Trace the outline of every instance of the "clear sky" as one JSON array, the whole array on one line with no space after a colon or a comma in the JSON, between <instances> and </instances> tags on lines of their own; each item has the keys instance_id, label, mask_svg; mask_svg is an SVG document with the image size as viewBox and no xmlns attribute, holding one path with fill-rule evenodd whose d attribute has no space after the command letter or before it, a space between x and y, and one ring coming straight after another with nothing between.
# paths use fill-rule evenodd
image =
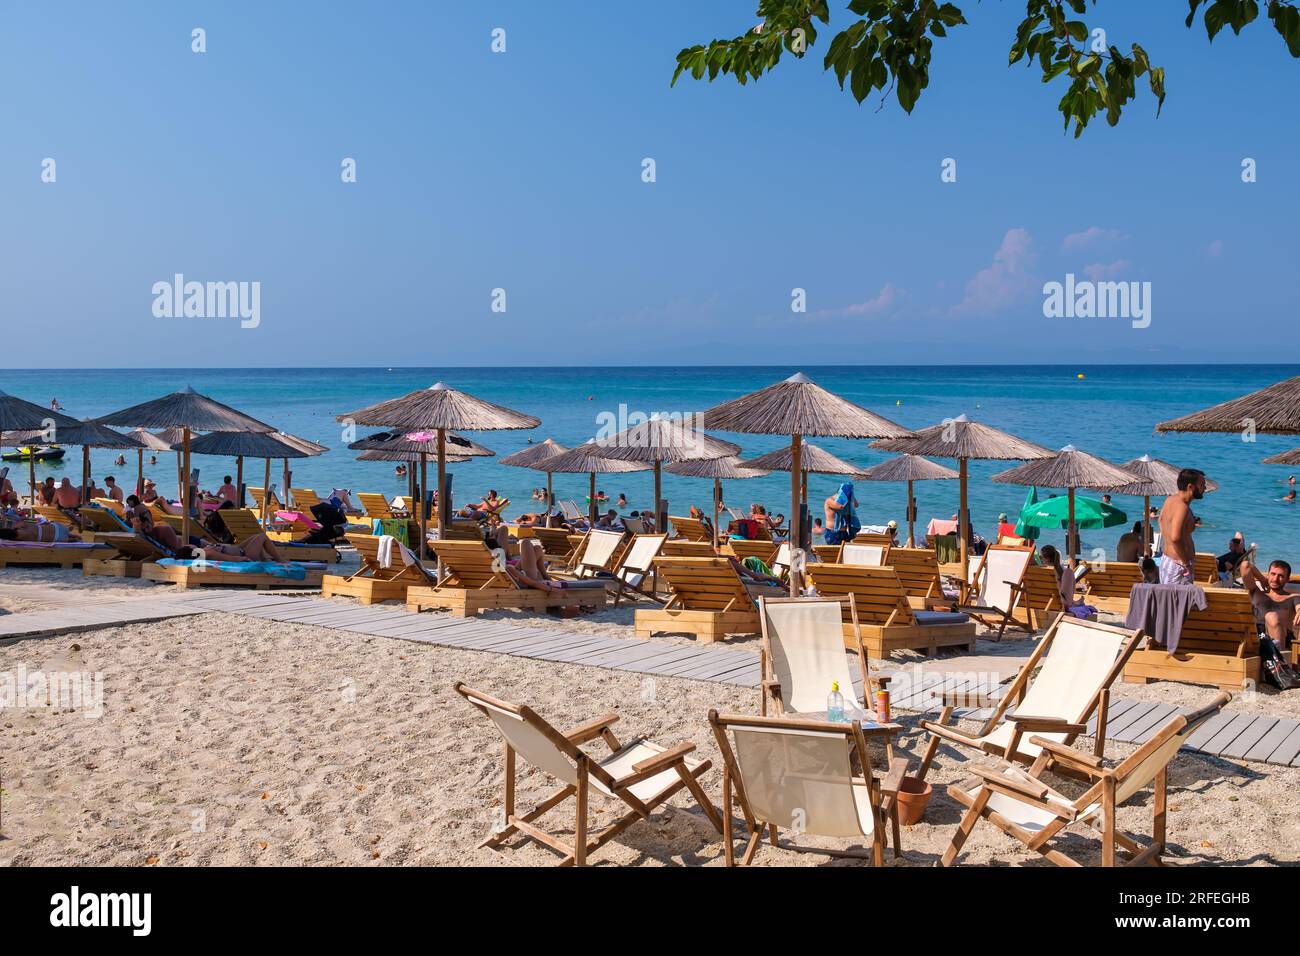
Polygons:
<instances>
[{"instance_id":1,"label":"clear sky","mask_svg":"<svg viewBox=\"0 0 1300 956\"><path fill-rule=\"evenodd\" d=\"M216 2L0 4L0 303L6 347L19 329L60 327L0 366L568 365L612 364L1296 361L1298 127L1295 108L1300 68L1263 16L1239 37L1184 28L1185 0L1101 1L1087 19L1121 48L1138 39L1169 75L1163 116L1144 89L1114 130L1098 118L1079 141L1063 133L1055 105L1062 89L1006 58L1024 4L1010 0L961 1L971 24L936 42L930 85L911 116L875 97L859 106L820 65L831 30L802 62L789 59L757 84L669 82L678 48L754 25L754 0L305 3ZM1127 319L1045 318L1042 284L1066 275L1151 282L1151 326L1135 330ZM188 280L261 282L260 325L245 330L236 319L155 318L153 285L179 272ZM832 0L832 28L852 21L843 0ZM943 158L957 159L957 183L940 182ZM1241 182L1242 158L1257 160L1258 182ZM206 29L207 53L191 52L192 28ZM343 158L357 160L357 183L340 181ZM806 289L807 313L791 312L792 289ZM492 29L505 29L506 53L492 53ZM56 183L41 182L45 158L56 160ZM655 160L657 182L642 182L644 158ZM495 288L505 289L506 312L491 311Z\"/></svg>"}]
</instances>

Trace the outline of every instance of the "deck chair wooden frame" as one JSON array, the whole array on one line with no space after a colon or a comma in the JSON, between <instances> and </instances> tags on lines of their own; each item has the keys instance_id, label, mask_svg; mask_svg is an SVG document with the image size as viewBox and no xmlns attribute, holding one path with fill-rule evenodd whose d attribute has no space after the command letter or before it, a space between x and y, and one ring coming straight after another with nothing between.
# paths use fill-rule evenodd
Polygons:
<instances>
[{"instance_id":1,"label":"deck chair wooden frame","mask_svg":"<svg viewBox=\"0 0 1300 956\"><path fill-rule=\"evenodd\" d=\"M496 828L479 846L495 849L518 833L560 854L559 866L585 866L588 856L639 820L644 820L685 788L708 820L721 833L724 822L698 780L713 767L710 761L690 758L697 747L687 740L667 749L640 737L622 745L611 728L620 716L610 713L565 732L559 731L530 708L487 695L458 681L453 688L492 722L505 741L504 762L505 787L501 818ZM516 811L517 758L558 780L563 786L524 814ZM572 846L534 824L536 820L571 798L575 799L575 826ZM589 800L593 789L598 796L621 802L627 810L595 833L589 832ZM580 748L599 739L609 748L610 756L600 760Z\"/></svg>"},{"instance_id":2,"label":"deck chair wooden frame","mask_svg":"<svg viewBox=\"0 0 1300 956\"><path fill-rule=\"evenodd\" d=\"M923 780L941 741L971 750L1032 765L1035 773L1051 765L1051 752L1026 742L1025 735L1046 735L1067 747L1086 730L1087 721L1095 714L1097 719L1094 752L1099 758L1104 752L1110 691L1143 637L1142 629L1129 629L1078 619L1063 612L1039 642L1028 660L1000 696L966 691L942 693L942 709L938 721L921 721L929 736L919 775ZM979 729L968 734L950 723L955 708L993 708ZM1014 703L1016 713L1008 713Z\"/></svg>"},{"instance_id":3,"label":"deck chair wooden frame","mask_svg":"<svg viewBox=\"0 0 1300 956\"><path fill-rule=\"evenodd\" d=\"M1049 566L1030 563L1020 584L1014 587L1020 594L1017 604L1017 614L1023 618L1032 632L1048 627L1065 608L1054 570Z\"/></svg>"},{"instance_id":4,"label":"deck chair wooden frame","mask_svg":"<svg viewBox=\"0 0 1300 956\"><path fill-rule=\"evenodd\" d=\"M85 559L82 564L83 576L104 576L128 578L139 578L144 564L173 555L144 535L134 532L118 531L109 533L97 533L95 542L110 546L116 552L111 556Z\"/></svg>"},{"instance_id":5,"label":"deck chair wooden frame","mask_svg":"<svg viewBox=\"0 0 1300 956\"><path fill-rule=\"evenodd\" d=\"M613 573L624 550L625 535L622 531L603 529L594 529L585 536L584 541L572 565L574 577L591 577L600 572Z\"/></svg>"},{"instance_id":6,"label":"deck chair wooden frame","mask_svg":"<svg viewBox=\"0 0 1300 956\"><path fill-rule=\"evenodd\" d=\"M767 716L770 708L775 716L822 711L832 682L838 682L845 697L853 696L853 686L842 635L841 601L824 598L765 598L758 601L761 631L760 664L760 715ZM869 655L860 635L855 595L849 594L846 600L857 637L850 649L857 657L864 695L854 703L868 711L877 686L869 671ZM833 644L823 634L782 636L788 629L782 618L803 611L802 620L796 622L812 629L825 628L827 621L820 620L817 612L825 608L832 609Z\"/></svg>"},{"instance_id":7,"label":"deck chair wooden frame","mask_svg":"<svg viewBox=\"0 0 1300 956\"><path fill-rule=\"evenodd\" d=\"M876 779L866 735L858 723L837 723L789 718L723 714L710 710L708 719L723 758L722 813L725 866L736 866L733 806L739 806L749 836L738 865L752 864L766 833L774 847L835 857L870 860L876 867L884 864L885 832L893 824L896 857L899 853L896 795L906 770L906 757L891 758L885 779ZM842 759L834 769L819 763L814 773L790 773L773 782L766 766L764 778L746 780L733 738L751 734L783 738L782 755L788 754L818 738L837 752L842 745ZM788 828L800 810L799 830L813 835L869 840L870 851L835 850L779 841L778 828ZM791 794L779 793L766 815L761 812L762 799L758 796L764 786L788 787ZM805 799L811 792L798 793L806 782L816 785L816 800ZM861 822L864 809L869 815L870 827ZM853 770L852 755L858 755L858 771ZM789 803L793 806L775 809L779 803ZM818 825L825 822L834 824L825 828Z\"/></svg>"},{"instance_id":8,"label":"deck chair wooden frame","mask_svg":"<svg viewBox=\"0 0 1300 956\"><path fill-rule=\"evenodd\" d=\"M845 542L839 546L839 552L833 561L826 562L869 566L890 566L889 556L892 544L888 541L881 543L861 543L856 540L849 542Z\"/></svg>"},{"instance_id":9,"label":"deck chair wooden frame","mask_svg":"<svg viewBox=\"0 0 1300 956\"><path fill-rule=\"evenodd\" d=\"M542 544L544 556L548 561L557 562L568 568L572 567L576 554L576 550L569 541L569 532L562 528L548 528L535 525L532 529L532 535Z\"/></svg>"},{"instance_id":10,"label":"deck chair wooden frame","mask_svg":"<svg viewBox=\"0 0 1300 956\"><path fill-rule=\"evenodd\" d=\"M1175 715L1150 739L1112 769L1099 758L1042 737L1030 738L1062 767L1068 767L1092 786L1074 800L1052 789L1034 775L1006 762L995 768L971 767L977 778L968 785L948 787L948 794L968 809L941 860L942 866L953 866L975 825L983 818L1058 866L1074 867L1082 865L1050 844L1071 823L1085 823L1101 838L1101 866L1159 864L1166 842L1168 806L1168 767L1190 734L1229 703L1230 695L1222 692L1209 704L1192 713ZM1117 829L1116 809L1149 785L1153 785L1151 836L1145 848L1134 837Z\"/></svg>"},{"instance_id":11,"label":"deck chair wooden frame","mask_svg":"<svg viewBox=\"0 0 1300 956\"><path fill-rule=\"evenodd\" d=\"M1023 578L1032 560L1035 549L1033 545L994 545L987 548L979 561L970 586L957 610L968 614L996 632L990 639L1000 641L1009 625L1031 633L1032 628L1015 617L1018 602L1023 592Z\"/></svg>"},{"instance_id":12,"label":"deck chair wooden frame","mask_svg":"<svg viewBox=\"0 0 1300 956\"><path fill-rule=\"evenodd\" d=\"M656 594L654 567L653 562L658 556L667 538L667 534L639 534L634 536L622 553L614 573L615 586L614 607L626 593L634 603L640 596L662 605L665 601Z\"/></svg>"},{"instance_id":13,"label":"deck chair wooden frame","mask_svg":"<svg viewBox=\"0 0 1300 956\"><path fill-rule=\"evenodd\" d=\"M1149 638L1132 656L1124 671L1124 681L1130 683L1150 683L1153 679L1212 685L1226 691L1236 691L1257 685L1260 678L1260 659L1258 655L1258 628L1249 592L1234 588L1204 588L1207 605L1204 610L1192 609L1183 623L1176 652L1172 654Z\"/></svg>"},{"instance_id":14,"label":"deck chair wooden frame","mask_svg":"<svg viewBox=\"0 0 1300 956\"><path fill-rule=\"evenodd\" d=\"M398 517L394 513L390 503L385 495L378 493L357 492L355 497L361 505L364 513L363 517L368 520L388 519Z\"/></svg>"},{"instance_id":15,"label":"deck chair wooden frame","mask_svg":"<svg viewBox=\"0 0 1300 956\"><path fill-rule=\"evenodd\" d=\"M379 563L379 536L349 533L344 537L356 550L360 563L359 569L349 575L325 575L322 579L322 597L346 596L355 598L364 605L391 600L406 602L408 586L434 584L437 578L421 565L406 565L399 553L394 554L390 567L386 568Z\"/></svg>"},{"instance_id":16,"label":"deck chair wooden frame","mask_svg":"<svg viewBox=\"0 0 1300 956\"><path fill-rule=\"evenodd\" d=\"M712 534L701 520L689 517L669 515L669 520L677 536L691 541L712 542Z\"/></svg>"},{"instance_id":17,"label":"deck chair wooden frame","mask_svg":"<svg viewBox=\"0 0 1300 956\"><path fill-rule=\"evenodd\" d=\"M755 599L729 560L724 557L661 557L654 558L653 566L659 578L667 584L670 597L662 609L637 609L634 618L634 632L637 637L648 638L659 632L694 634L702 643L711 643L730 634L758 634L761 628Z\"/></svg>"},{"instance_id":18,"label":"deck chair wooden frame","mask_svg":"<svg viewBox=\"0 0 1300 956\"><path fill-rule=\"evenodd\" d=\"M253 510L260 514L263 509L263 498L266 494L266 488L246 485L246 489L254 504ZM272 516L276 510L284 509L284 505L278 500L273 487L266 509L266 513Z\"/></svg>"},{"instance_id":19,"label":"deck chair wooden frame","mask_svg":"<svg viewBox=\"0 0 1300 956\"><path fill-rule=\"evenodd\" d=\"M872 656L883 659L896 650L913 649L933 655L939 647L958 646L974 651L976 643L976 625L966 617L942 618L938 623L927 623L917 615L929 613L912 607L894 568L825 563L807 564L806 574L819 595L845 600L850 594L855 595L858 626L854 625L845 606L844 635L846 646L851 646L858 632Z\"/></svg>"},{"instance_id":20,"label":"deck chair wooden frame","mask_svg":"<svg viewBox=\"0 0 1300 956\"><path fill-rule=\"evenodd\" d=\"M407 586L406 608L416 613L426 608L448 610L453 617L467 617L489 609L544 610L557 607L603 607L607 592L604 587L572 587L547 591L521 586L510 576L498 552L493 553L481 539L472 541L450 540L433 540L428 543L438 560L438 583L434 585Z\"/></svg>"},{"instance_id":21,"label":"deck chair wooden frame","mask_svg":"<svg viewBox=\"0 0 1300 956\"><path fill-rule=\"evenodd\" d=\"M1193 572L1196 583L1201 584L1219 584L1217 555L1197 551L1194 556L1194 563Z\"/></svg>"}]
</instances>

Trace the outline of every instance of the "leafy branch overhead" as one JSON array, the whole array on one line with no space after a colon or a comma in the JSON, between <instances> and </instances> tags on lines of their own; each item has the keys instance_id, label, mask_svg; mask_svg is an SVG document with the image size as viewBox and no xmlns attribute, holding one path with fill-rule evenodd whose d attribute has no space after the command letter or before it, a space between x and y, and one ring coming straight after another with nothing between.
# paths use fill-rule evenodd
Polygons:
<instances>
[{"instance_id":1,"label":"leafy branch overhead","mask_svg":"<svg viewBox=\"0 0 1300 956\"><path fill-rule=\"evenodd\" d=\"M1138 81L1144 81L1156 99L1157 116L1165 98L1165 69L1152 65L1144 47L1132 42L1128 53L1104 41L1104 31L1090 29L1084 20L1090 0L1027 0L1025 17L1018 26L1009 53L1009 63L1038 64L1044 84L1064 76L1069 83L1057 105L1067 129L1073 120L1076 138L1099 111L1113 127L1126 104L1136 96ZM859 103L879 89L882 106L892 90L903 109L910 113L928 83L934 40L946 37L949 29L968 23L958 5L936 0L850 0L848 10L860 18L833 37L823 59L824 70L833 70L842 90L846 84ZM731 40L721 39L683 49L677 55L672 85L686 72L697 80L731 74L742 86L775 68L785 53L801 59L818 40L818 25L830 23L828 0L758 0L758 25ZM1191 28L1200 12L1210 41L1227 25L1237 34L1260 15L1258 0L1190 0L1186 25ZM1266 0L1266 12L1293 57L1300 57L1300 13L1293 0Z\"/></svg>"}]
</instances>

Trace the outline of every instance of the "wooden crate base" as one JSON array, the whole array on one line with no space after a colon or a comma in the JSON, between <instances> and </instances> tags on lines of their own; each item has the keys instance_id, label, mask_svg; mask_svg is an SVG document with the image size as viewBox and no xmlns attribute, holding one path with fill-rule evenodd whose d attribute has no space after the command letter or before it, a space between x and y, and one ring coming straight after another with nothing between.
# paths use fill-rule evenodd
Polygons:
<instances>
[{"instance_id":1,"label":"wooden crate base","mask_svg":"<svg viewBox=\"0 0 1300 956\"><path fill-rule=\"evenodd\" d=\"M406 605L408 610L416 612L426 608L448 610L454 617L468 617L483 610L510 609L541 611L554 607L604 606L607 595L606 589L574 589L549 592L533 589L512 589L500 588L477 590L450 587L412 586L407 588Z\"/></svg>"},{"instance_id":2,"label":"wooden crate base","mask_svg":"<svg viewBox=\"0 0 1300 956\"><path fill-rule=\"evenodd\" d=\"M259 590L291 588L315 589L321 586L323 572L318 570L307 571L305 579L297 580L266 574L257 574L221 571L215 568L200 568L153 564L144 564L140 578L161 583L169 583L188 588L212 585L252 587Z\"/></svg>"},{"instance_id":3,"label":"wooden crate base","mask_svg":"<svg viewBox=\"0 0 1300 956\"><path fill-rule=\"evenodd\" d=\"M723 639L730 634L747 635L760 633L761 625L756 611L669 610L660 608L656 609L637 610L634 617L635 637L650 639L654 633L686 633L695 635L702 643L710 643Z\"/></svg>"},{"instance_id":4,"label":"wooden crate base","mask_svg":"<svg viewBox=\"0 0 1300 956\"><path fill-rule=\"evenodd\" d=\"M83 576L104 576L124 578L140 578L144 561L113 559L86 559L83 563Z\"/></svg>"},{"instance_id":5,"label":"wooden crate base","mask_svg":"<svg viewBox=\"0 0 1300 956\"><path fill-rule=\"evenodd\" d=\"M893 651L910 649L923 652L931 656L941 647L961 647L972 653L976 650L976 624L972 623L923 626L910 625L883 627L868 625L861 626L863 642L871 657L881 659L889 656ZM843 630L846 648L851 650L856 648L852 624L845 624Z\"/></svg>"},{"instance_id":6,"label":"wooden crate base","mask_svg":"<svg viewBox=\"0 0 1300 956\"><path fill-rule=\"evenodd\" d=\"M1141 649L1134 652L1123 672L1123 678L1126 683L1146 683L1156 680L1164 680L1188 683L1213 685L1220 689L1235 692L1258 684L1260 676L1260 658L1256 656L1242 658L1196 653L1176 653L1172 655L1161 649Z\"/></svg>"},{"instance_id":7,"label":"wooden crate base","mask_svg":"<svg viewBox=\"0 0 1300 956\"><path fill-rule=\"evenodd\" d=\"M337 563L341 560L339 552L332 545L314 545L281 549L281 555L292 561L332 563Z\"/></svg>"},{"instance_id":8,"label":"wooden crate base","mask_svg":"<svg viewBox=\"0 0 1300 956\"><path fill-rule=\"evenodd\" d=\"M41 549L21 547L0 547L0 569L10 565L20 565L51 566L63 568L80 567L87 559L104 558L114 553L109 547L97 550L85 549Z\"/></svg>"},{"instance_id":9,"label":"wooden crate base","mask_svg":"<svg viewBox=\"0 0 1300 956\"><path fill-rule=\"evenodd\" d=\"M340 575L325 575L321 582L322 597L344 596L357 599L363 606L390 600L405 602L410 585L408 581L379 580L373 577L358 576L351 579Z\"/></svg>"}]
</instances>

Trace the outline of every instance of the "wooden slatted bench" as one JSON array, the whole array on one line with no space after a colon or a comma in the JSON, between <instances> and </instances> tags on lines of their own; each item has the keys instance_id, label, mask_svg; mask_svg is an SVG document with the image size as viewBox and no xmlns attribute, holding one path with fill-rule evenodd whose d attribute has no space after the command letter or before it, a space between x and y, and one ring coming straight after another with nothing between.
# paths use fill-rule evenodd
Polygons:
<instances>
[{"instance_id":1,"label":"wooden slatted bench","mask_svg":"<svg viewBox=\"0 0 1300 956\"><path fill-rule=\"evenodd\" d=\"M1212 685L1224 690L1237 691L1258 683L1260 676L1260 660L1258 656L1258 632L1251 598L1243 589L1205 588L1207 609L1190 611L1183 625L1176 652L1172 654L1146 637L1142 648L1134 653L1124 671L1124 681L1132 683L1146 683L1156 679Z\"/></svg>"}]
</instances>

